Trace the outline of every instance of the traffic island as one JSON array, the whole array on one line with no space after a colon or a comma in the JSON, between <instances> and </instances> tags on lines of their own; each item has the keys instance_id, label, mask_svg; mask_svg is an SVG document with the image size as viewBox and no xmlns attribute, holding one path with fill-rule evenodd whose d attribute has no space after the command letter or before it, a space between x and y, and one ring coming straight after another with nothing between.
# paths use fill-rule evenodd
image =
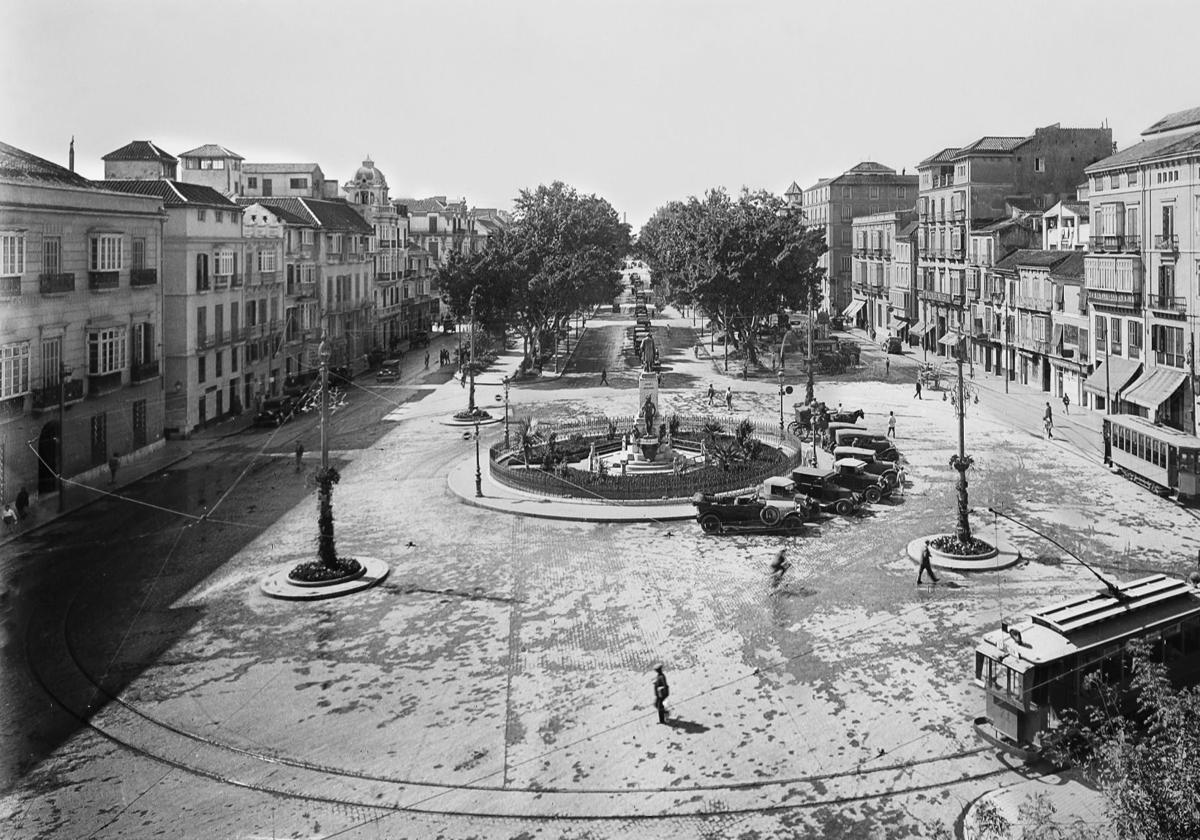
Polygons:
<instances>
[{"instance_id":1,"label":"traffic island","mask_svg":"<svg viewBox=\"0 0 1200 840\"><path fill-rule=\"evenodd\" d=\"M378 558L356 557L357 570L323 580L302 580L292 574L309 564L293 562L272 572L262 579L259 587L267 596L285 600L316 600L340 597L367 589L383 581L390 572L388 565Z\"/></svg>"},{"instance_id":2,"label":"traffic island","mask_svg":"<svg viewBox=\"0 0 1200 840\"><path fill-rule=\"evenodd\" d=\"M976 540L976 545L971 547L979 549L976 553L960 553L945 548L956 539L954 534L933 534L915 539L908 543L906 553L913 562L919 565L923 550L928 543L931 560L931 564L935 569L965 572L993 571L1010 567L1022 560L1021 553L1007 542L998 540L994 546L981 540Z\"/></svg>"}]
</instances>

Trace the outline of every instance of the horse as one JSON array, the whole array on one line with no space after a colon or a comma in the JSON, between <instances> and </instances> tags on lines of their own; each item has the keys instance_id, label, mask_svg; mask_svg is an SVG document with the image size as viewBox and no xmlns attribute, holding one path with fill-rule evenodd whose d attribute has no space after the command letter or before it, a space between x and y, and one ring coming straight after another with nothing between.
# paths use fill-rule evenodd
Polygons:
<instances>
[{"instance_id":1,"label":"horse","mask_svg":"<svg viewBox=\"0 0 1200 840\"><path fill-rule=\"evenodd\" d=\"M865 411L861 409L857 409L853 411L844 411L831 413L830 418L830 422L837 422L856 423L865 416Z\"/></svg>"}]
</instances>

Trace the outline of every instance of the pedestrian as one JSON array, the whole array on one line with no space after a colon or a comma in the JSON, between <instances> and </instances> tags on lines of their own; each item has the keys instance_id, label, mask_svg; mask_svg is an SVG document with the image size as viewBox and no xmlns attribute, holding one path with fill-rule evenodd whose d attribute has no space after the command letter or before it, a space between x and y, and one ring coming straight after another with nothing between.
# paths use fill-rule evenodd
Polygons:
<instances>
[{"instance_id":1,"label":"pedestrian","mask_svg":"<svg viewBox=\"0 0 1200 840\"><path fill-rule=\"evenodd\" d=\"M660 388L661 387L663 383L662 373L658 372L656 376L657 376L657 384Z\"/></svg>"},{"instance_id":2,"label":"pedestrian","mask_svg":"<svg viewBox=\"0 0 1200 840\"><path fill-rule=\"evenodd\" d=\"M725 397L726 404L729 411L732 411L732 406L733 398L731 386L727 386L727 391Z\"/></svg>"},{"instance_id":3,"label":"pedestrian","mask_svg":"<svg viewBox=\"0 0 1200 840\"><path fill-rule=\"evenodd\" d=\"M606 367L602 369L600 379L600 385L608 385L607 371Z\"/></svg>"},{"instance_id":4,"label":"pedestrian","mask_svg":"<svg viewBox=\"0 0 1200 840\"><path fill-rule=\"evenodd\" d=\"M1062 399L1065 414L1069 415L1069 411L1070 399L1068 394L1064 393Z\"/></svg>"},{"instance_id":5,"label":"pedestrian","mask_svg":"<svg viewBox=\"0 0 1200 840\"><path fill-rule=\"evenodd\" d=\"M778 587L782 580L784 573L791 567L786 557L786 548L781 548L776 555L774 560L771 565L772 579L772 583L773 587Z\"/></svg>"},{"instance_id":6,"label":"pedestrian","mask_svg":"<svg viewBox=\"0 0 1200 840\"><path fill-rule=\"evenodd\" d=\"M427 371L429 369L430 357L430 353L427 349L424 356L424 366Z\"/></svg>"},{"instance_id":7,"label":"pedestrian","mask_svg":"<svg viewBox=\"0 0 1200 840\"><path fill-rule=\"evenodd\" d=\"M890 357L885 357L885 378L890 376Z\"/></svg>"},{"instance_id":8,"label":"pedestrian","mask_svg":"<svg viewBox=\"0 0 1200 840\"><path fill-rule=\"evenodd\" d=\"M923 581L923 575L928 571L932 583L936 584L938 580L934 573L931 563L931 554L928 542L927 540L923 546L920 561L920 565L917 584L920 585Z\"/></svg>"},{"instance_id":9,"label":"pedestrian","mask_svg":"<svg viewBox=\"0 0 1200 840\"><path fill-rule=\"evenodd\" d=\"M896 483L895 490L899 496L903 497L907 479L906 470L902 464L897 467Z\"/></svg>"},{"instance_id":10,"label":"pedestrian","mask_svg":"<svg viewBox=\"0 0 1200 840\"><path fill-rule=\"evenodd\" d=\"M655 667L656 675L653 682L654 694L654 704L658 713L659 724L666 724L668 719L668 712L665 705L665 702L669 696L669 686L663 670L663 666L661 664Z\"/></svg>"},{"instance_id":11,"label":"pedestrian","mask_svg":"<svg viewBox=\"0 0 1200 840\"><path fill-rule=\"evenodd\" d=\"M715 394L715 390L714 386L710 383L708 387L708 402L711 407L714 402Z\"/></svg>"},{"instance_id":12,"label":"pedestrian","mask_svg":"<svg viewBox=\"0 0 1200 840\"><path fill-rule=\"evenodd\" d=\"M114 452L108 463L108 467L110 471L110 485L115 484L116 475L120 465L119 454L118 452Z\"/></svg>"},{"instance_id":13,"label":"pedestrian","mask_svg":"<svg viewBox=\"0 0 1200 840\"><path fill-rule=\"evenodd\" d=\"M918 378L915 384L915 392L914 396L915 398L923 400L922 393L922 385L920 379Z\"/></svg>"},{"instance_id":14,"label":"pedestrian","mask_svg":"<svg viewBox=\"0 0 1200 840\"><path fill-rule=\"evenodd\" d=\"M11 504L6 502L4 505L2 518L5 526L10 530L15 529L18 519L17 515Z\"/></svg>"},{"instance_id":15,"label":"pedestrian","mask_svg":"<svg viewBox=\"0 0 1200 840\"><path fill-rule=\"evenodd\" d=\"M896 419L893 411L889 411L887 436L894 439L896 436Z\"/></svg>"},{"instance_id":16,"label":"pedestrian","mask_svg":"<svg viewBox=\"0 0 1200 840\"><path fill-rule=\"evenodd\" d=\"M1051 418L1048 416L1044 418L1044 426L1045 436L1048 440L1053 438L1052 431L1053 423Z\"/></svg>"},{"instance_id":17,"label":"pedestrian","mask_svg":"<svg viewBox=\"0 0 1200 840\"><path fill-rule=\"evenodd\" d=\"M295 471L300 472L302 468L302 460L305 450L301 440L296 440L294 451L295 459Z\"/></svg>"},{"instance_id":18,"label":"pedestrian","mask_svg":"<svg viewBox=\"0 0 1200 840\"><path fill-rule=\"evenodd\" d=\"M17 494L15 502L17 515L20 520L24 520L29 507L29 495L26 488L22 486Z\"/></svg>"}]
</instances>

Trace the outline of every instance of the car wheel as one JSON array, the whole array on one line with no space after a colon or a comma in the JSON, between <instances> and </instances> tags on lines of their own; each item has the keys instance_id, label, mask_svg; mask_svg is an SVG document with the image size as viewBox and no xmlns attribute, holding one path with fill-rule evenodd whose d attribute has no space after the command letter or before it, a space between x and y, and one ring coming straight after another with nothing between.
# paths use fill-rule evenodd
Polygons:
<instances>
[{"instance_id":1,"label":"car wheel","mask_svg":"<svg viewBox=\"0 0 1200 840\"><path fill-rule=\"evenodd\" d=\"M853 504L847 499L841 499L836 502L834 509L836 513L843 516L848 515L853 511Z\"/></svg>"},{"instance_id":2,"label":"car wheel","mask_svg":"<svg viewBox=\"0 0 1200 840\"><path fill-rule=\"evenodd\" d=\"M763 523L769 526L777 525L780 521L781 517L781 513L779 509L773 506L767 505L762 508L760 512L760 518Z\"/></svg>"},{"instance_id":3,"label":"car wheel","mask_svg":"<svg viewBox=\"0 0 1200 840\"><path fill-rule=\"evenodd\" d=\"M790 535L798 535L803 531L804 527L802 519L799 515L792 514L784 518L783 522L783 526L786 532Z\"/></svg>"},{"instance_id":4,"label":"car wheel","mask_svg":"<svg viewBox=\"0 0 1200 840\"><path fill-rule=\"evenodd\" d=\"M864 496L867 502L873 504L879 502L882 497L881 489L875 486L872 486L865 489Z\"/></svg>"},{"instance_id":5,"label":"car wheel","mask_svg":"<svg viewBox=\"0 0 1200 840\"><path fill-rule=\"evenodd\" d=\"M709 513L701 517L699 521L700 526L703 532L707 534L718 534L721 530L721 522L719 517L715 514Z\"/></svg>"}]
</instances>

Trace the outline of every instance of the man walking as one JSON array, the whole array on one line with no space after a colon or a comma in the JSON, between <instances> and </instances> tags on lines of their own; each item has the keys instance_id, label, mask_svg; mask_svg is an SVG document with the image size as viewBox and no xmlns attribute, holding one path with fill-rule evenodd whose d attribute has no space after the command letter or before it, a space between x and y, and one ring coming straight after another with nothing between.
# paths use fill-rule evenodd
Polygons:
<instances>
[{"instance_id":1,"label":"man walking","mask_svg":"<svg viewBox=\"0 0 1200 840\"><path fill-rule=\"evenodd\" d=\"M654 703L657 710L660 724L667 724L668 714L665 706L665 702L669 695L669 686L663 670L663 666L661 664L656 667L656 676L653 683L655 700Z\"/></svg>"},{"instance_id":2,"label":"man walking","mask_svg":"<svg viewBox=\"0 0 1200 840\"><path fill-rule=\"evenodd\" d=\"M430 357L430 353L427 349L424 356L424 366L427 371L429 369Z\"/></svg>"},{"instance_id":3,"label":"man walking","mask_svg":"<svg viewBox=\"0 0 1200 840\"><path fill-rule=\"evenodd\" d=\"M600 379L600 385L607 385L609 384L607 376L607 367L602 368Z\"/></svg>"},{"instance_id":4,"label":"man walking","mask_svg":"<svg viewBox=\"0 0 1200 840\"><path fill-rule=\"evenodd\" d=\"M708 402L711 407L714 404L715 392L714 386L710 383L708 387Z\"/></svg>"},{"instance_id":5,"label":"man walking","mask_svg":"<svg viewBox=\"0 0 1200 840\"><path fill-rule=\"evenodd\" d=\"M1046 401L1046 408L1044 418L1045 435L1047 439L1051 439L1053 437L1052 433L1053 421L1052 408L1050 403Z\"/></svg>"},{"instance_id":6,"label":"man walking","mask_svg":"<svg viewBox=\"0 0 1200 840\"><path fill-rule=\"evenodd\" d=\"M301 472L302 466L302 460L304 453L304 447L301 441L297 440L294 448L295 462L295 470L297 473Z\"/></svg>"},{"instance_id":7,"label":"man walking","mask_svg":"<svg viewBox=\"0 0 1200 840\"><path fill-rule=\"evenodd\" d=\"M791 565L786 559L786 548L781 548L776 555L774 560L771 565L772 579L773 588L777 588L781 582L784 574Z\"/></svg>"},{"instance_id":8,"label":"man walking","mask_svg":"<svg viewBox=\"0 0 1200 840\"><path fill-rule=\"evenodd\" d=\"M896 436L896 419L893 412L889 410L887 436L894 439Z\"/></svg>"},{"instance_id":9,"label":"man walking","mask_svg":"<svg viewBox=\"0 0 1200 840\"><path fill-rule=\"evenodd\" d=\"M915 384L915 391L914 398L923 400L922 393L922 385L920 379L918 378Z\"/></svg>"},{"instance_id":10,"label":"man walking","mask_svg":"<svg viewBox=\"0 0 1200 840\"><path fill-rule=\"evenodd\" d=\"M1064 393L1062 399L1065 414L1069 415L1069 411L1070 399L1068 394Z\"/></svg>"},{"instance_id":11,"label":"man walking","mask_svg":"<svg viewBox=\"0 0 1200 840\"><path fill-rule=\"evenodd\" d=\"M108 467L110 471L110 485L115 484L115 478L120 465L119 454L118 452L114 452L108 463Z\"/></svg>"},{"instance_id":12,"label":"man walking","mask_svg":"<svg viewBox=\"0 0 1200 840\"><path fill-rule=\"evenodd\" d=\"M917 584L920 585L923 581L923 575L928 571L932 583L936 584L938 580L934 573L931 563L931 553L929 547L928 541L926 541L923 546L920 560L920 564Z\"/></svg>"},{"instance_id":13,"label":"man walking","mask_svg":"<svg viewBox=\"0 0 1200 840\"><path fill-rule=\"evenodd\" d=\"M29 507L29 495L26 488L22 486L17 494L15 502L16 506L16 512L19 520L24 520Z\"/></svg>"},{"instance_id":14,"label":"man walking","mask_svg":"<svg viewBox=\"0 0 1200 840\"><path fill-rule=\"evenodd\" d=\"M885 355L885 378L890 377L890 357Z\"/></svg>"},{"instance_id":15,"label":"man walking","mask_svg":"<svg viewBox=\"0 0 1200 840\"><path fill-rule=\"evenodd\" d=\"M729 411L732 411L732 405L733 399L732 390L731 386L727 386L727 391L725 397L726 404Z\"/></svg>"}]
</instances>

